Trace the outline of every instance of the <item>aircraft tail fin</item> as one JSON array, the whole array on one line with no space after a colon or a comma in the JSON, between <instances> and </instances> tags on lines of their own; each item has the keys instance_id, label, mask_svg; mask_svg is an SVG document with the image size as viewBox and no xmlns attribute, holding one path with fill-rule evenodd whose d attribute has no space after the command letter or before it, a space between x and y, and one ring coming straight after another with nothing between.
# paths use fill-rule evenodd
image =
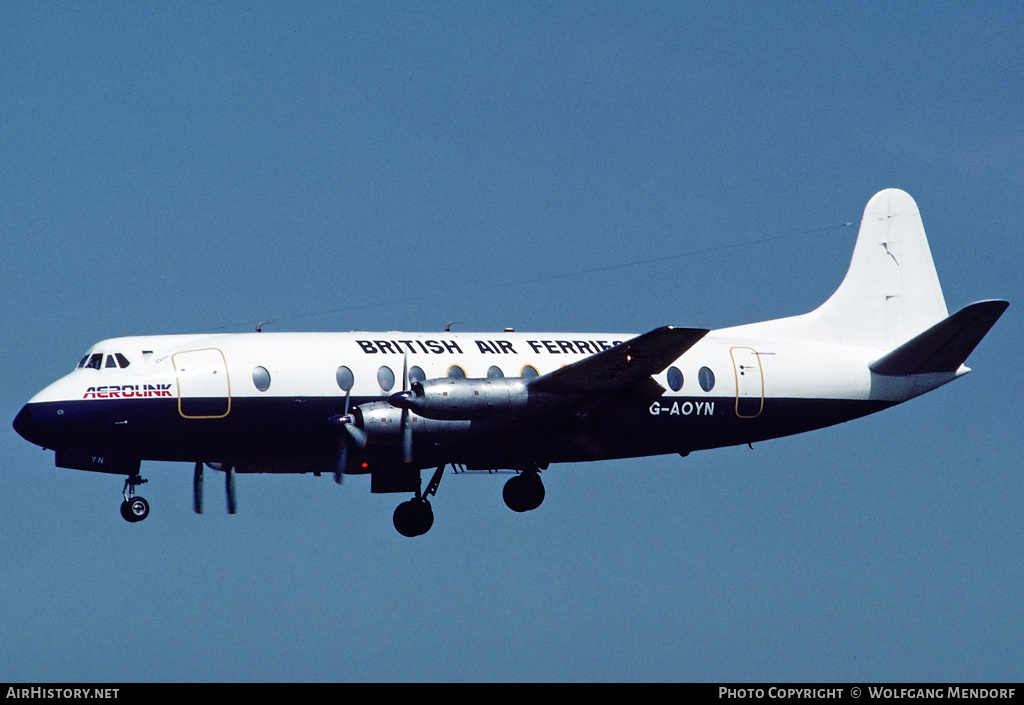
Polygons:
<instances>
[{"instance_id":1,"label":"aircraft tail fin","mask_svg":"<svg viewBox=\"0 0 1024 705\"><path fill-rule=\"evenodd\" d=\"M975 302L921 333L869 365L873 373L889 376L898 376L937 373L953 373L957 371L1010 304L1001 300Z\"/></svg>"},{"instance_id":2,"label":"aircraft tail fin","mask_svg":"<svg viewBox=\"0 0 1024 705\"><path fill-rule=\"evenodd\" d=\"M834 294L810 315L826 323L841 343L890 351L948 317L948 312L916 202L905 191L887 188L873 196L866 206L849 268L844 279Z\"/></svg>"}]
</instances>

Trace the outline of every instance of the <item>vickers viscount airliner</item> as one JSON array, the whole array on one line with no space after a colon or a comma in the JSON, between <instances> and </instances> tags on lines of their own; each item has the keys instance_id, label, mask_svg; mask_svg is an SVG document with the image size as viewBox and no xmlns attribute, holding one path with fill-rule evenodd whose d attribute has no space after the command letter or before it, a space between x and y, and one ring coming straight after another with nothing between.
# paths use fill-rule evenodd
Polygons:
<instances>
[{"instance_id":1,"label":"vickers viscount airliner","mask_svg":"<svg viewBox=\"0 0 1024 705\"><path fill-rule=\"evenodd\" d=\"M18 434L54 452L57 467L125 475L120 514L131 523L147 518L150 504L136 493L142 460L194 462L194 507L201 513L204 466L225 473L229 512L235 512L235 473L328 473L340 483L345 474L370 474L371 492L412 494L393 513L394 526L405 536L424 535L434 522L429 497L436 493L445 468L513 471L502 492L507 506L518 513L536 509L545 498L540 473L554 464L691 452L770 439L828 426L877 412L937 388L969 372L964 362L1009 304L1000 300L979 301L949 316L916 202L903 191L889 188L867 203L849 269L835 294L808 314L718 330L667 326L643 334L494 332L490 333L268 333L131 337L104 340L90 348L74 370L33 396L13 421ZM423 469L435 469L424 489L420 473Z\"/></svg>"}]
</instances>

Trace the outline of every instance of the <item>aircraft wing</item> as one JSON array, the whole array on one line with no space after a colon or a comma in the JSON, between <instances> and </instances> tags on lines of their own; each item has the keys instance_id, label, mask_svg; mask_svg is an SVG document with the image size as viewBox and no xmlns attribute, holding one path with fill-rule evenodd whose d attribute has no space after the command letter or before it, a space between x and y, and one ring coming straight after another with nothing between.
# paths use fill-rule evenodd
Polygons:
<instances>
[{"instance_id":1,"label":"aircraft wing","mask_svg":"<svg viewBox=\"0 0 1024 705\"><path fill-rule=\"evenodd\" d=\"M710 330L666 326L638 336L609 349L534 379L526 385L531 392L585 394L607 394L616 393L647 381L651 375L659 373L707 334Z\"/></svg>"}]
</instances>

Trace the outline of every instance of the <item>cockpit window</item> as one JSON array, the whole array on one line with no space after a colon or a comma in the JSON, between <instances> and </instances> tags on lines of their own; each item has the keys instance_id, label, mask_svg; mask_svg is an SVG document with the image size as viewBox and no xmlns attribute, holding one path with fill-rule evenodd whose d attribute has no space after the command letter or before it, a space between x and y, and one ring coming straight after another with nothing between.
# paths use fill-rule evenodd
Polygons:
<instances>
[{"instance_id":1,"label":"cockpit window","mask_svg":"<svg viewBox=\"0 0 1024 705\"><path fill-rule=\"evenodd\" d=\"M116 353L104 355L103 353L85 354L78 364L77 369L81 369L85 368L98 370L102 368L114 369L119 368L124 369L130 365L130 361L121 353Z\"/></svg>"}]
</instances>

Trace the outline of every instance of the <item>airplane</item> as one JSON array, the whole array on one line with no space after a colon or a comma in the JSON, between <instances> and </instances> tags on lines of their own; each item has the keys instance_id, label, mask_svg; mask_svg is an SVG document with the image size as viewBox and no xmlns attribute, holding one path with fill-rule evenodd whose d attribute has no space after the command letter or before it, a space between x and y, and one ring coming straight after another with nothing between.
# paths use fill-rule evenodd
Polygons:
<instances>
[{"instance_id":1,"label":"airplane","mask_svg":"<svg viewBox=\"0 0 1024 705\"><path fill-rule=\"evenodd\" d=\"M339 484L350 474L370 474L370 492L413 494L394 509L393 525L405 537L424 535L435 521L430 503L447 468L511 473L502 491L506 506L519 513L537 509L546 495L540 474L552 464L675 454L762 441L830 426L880 411L933 390L969 372L964 362L1010 304L1002 300L982 300L949 315L916 202L904 191L887 188L867 202L849 268L838 289L818 308L806 314L716 330L666 326L642 334L494 332L446 332L248 333L121 337L93 344L74 370L30 398L12 424L24 439L55 452L56 467L125 475L120 515L131 524L146 519L151 507L137 494L142 460L193 463L193 511L201 514L204 467L225 473L228 513L236 512L235 476L240 473L331 473ZM421 471L435 469L424 489Z\"/></svg>"}]
</instances>

